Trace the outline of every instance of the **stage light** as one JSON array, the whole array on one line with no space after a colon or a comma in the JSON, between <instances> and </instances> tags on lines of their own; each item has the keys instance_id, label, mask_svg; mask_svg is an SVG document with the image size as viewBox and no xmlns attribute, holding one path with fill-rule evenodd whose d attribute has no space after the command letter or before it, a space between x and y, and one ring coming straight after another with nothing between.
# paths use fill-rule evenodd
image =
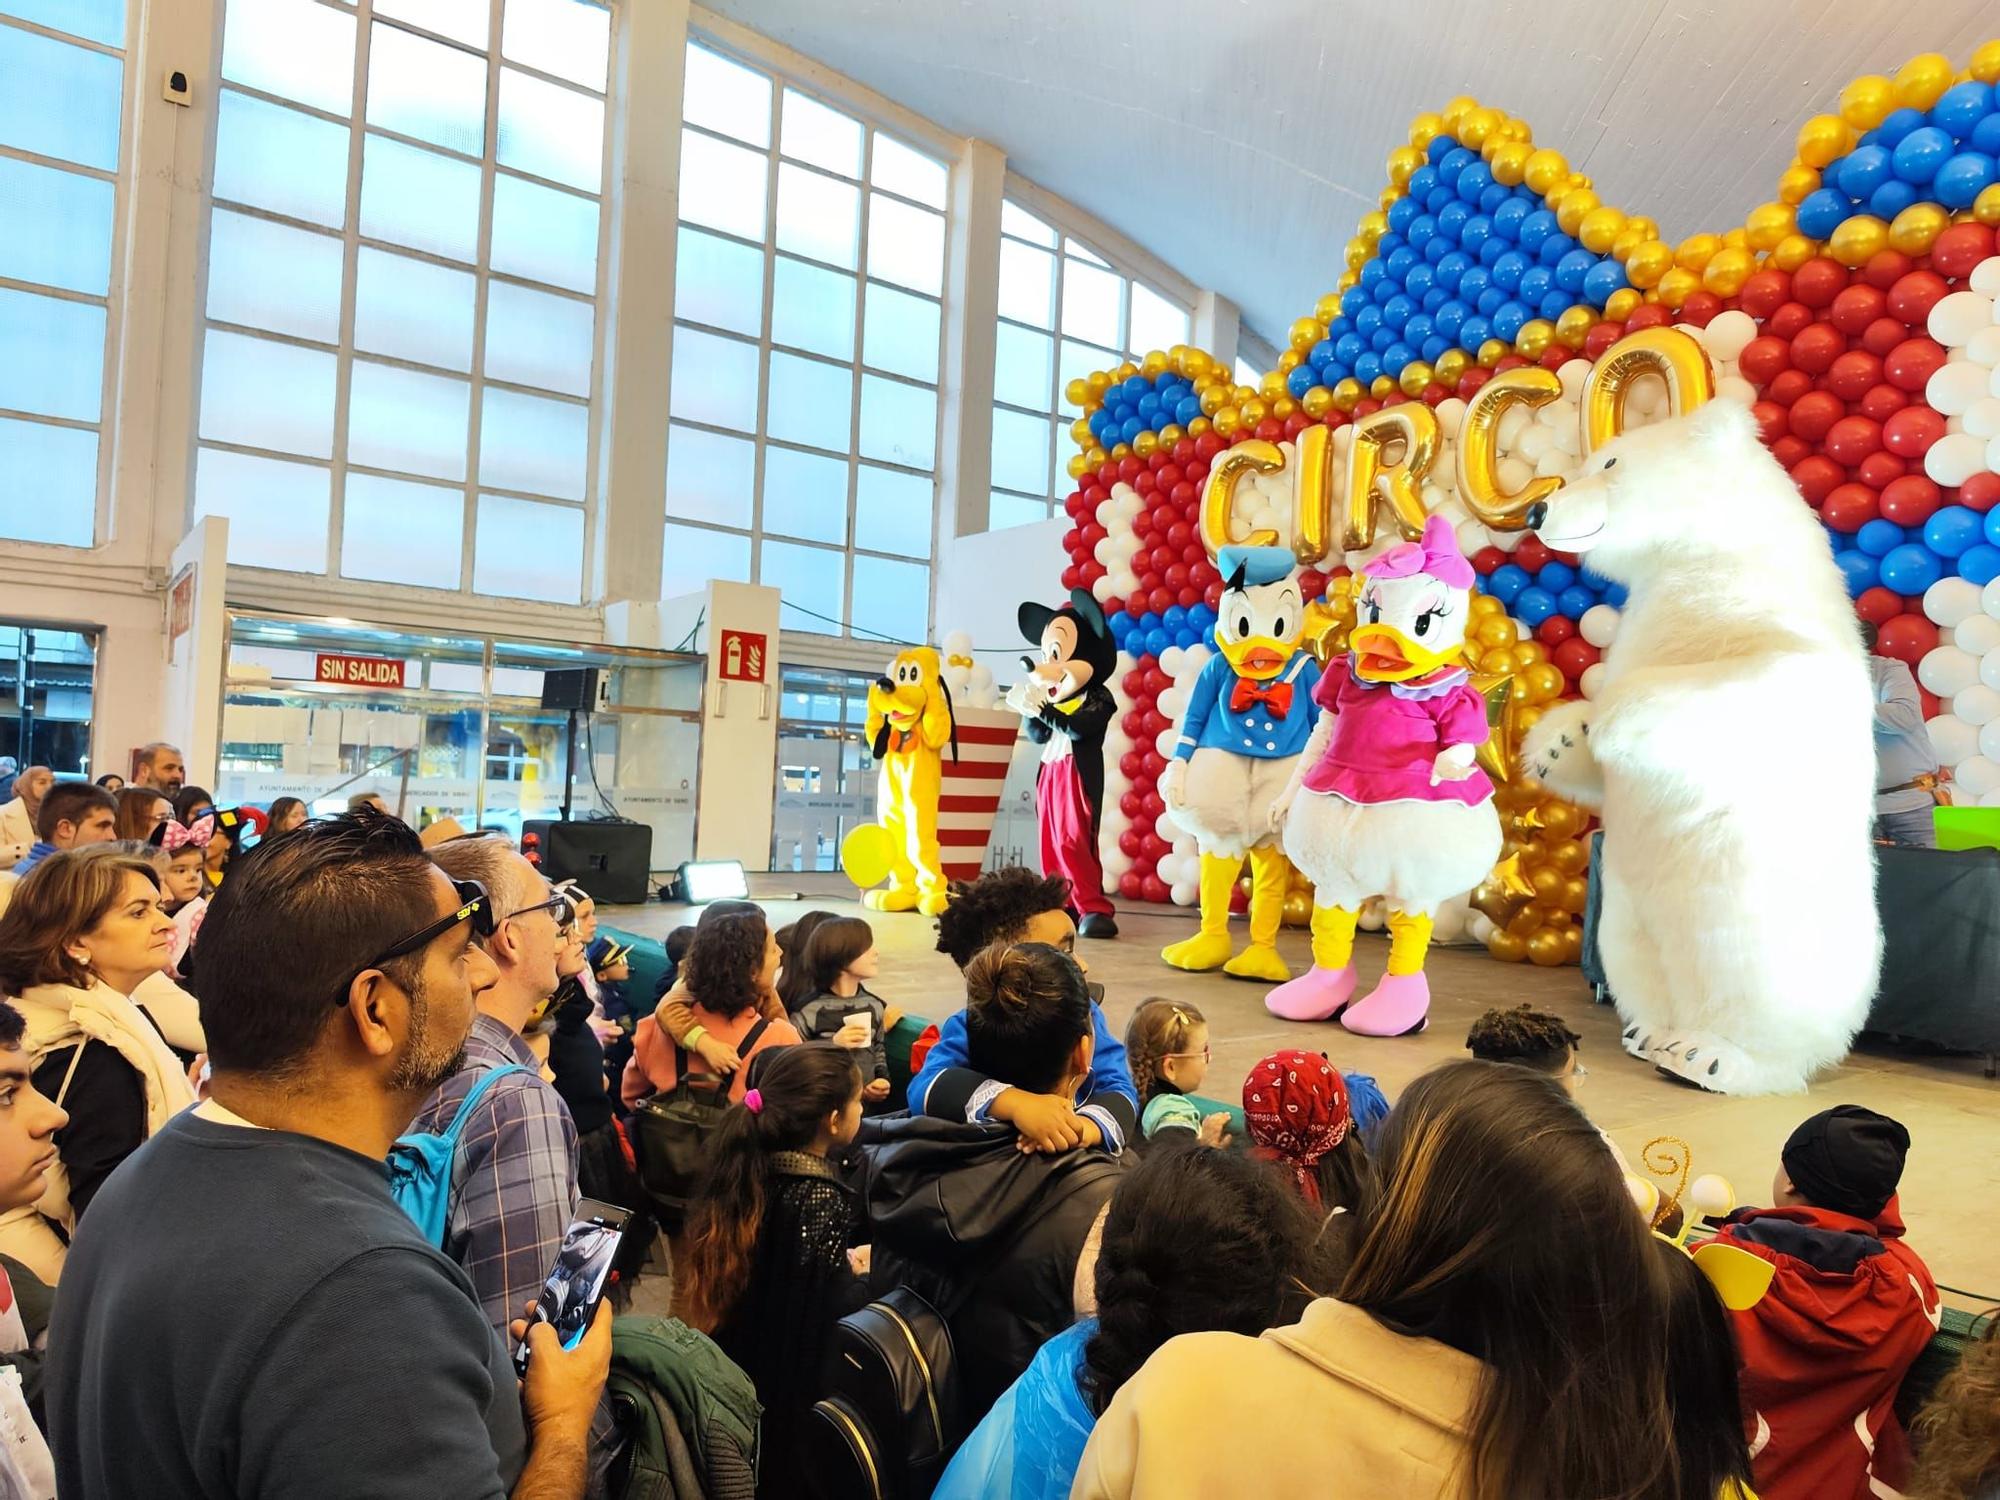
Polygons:
<instances>
[{"instance_id":1,"label":"stage light","mask_svg":"<svg viewBox=\"0 0 2000 1500\"><path fill-rule=\"evenodd\" d=\"M681 900L692 905L699 905L722 899L745 899L749 894L744 867L740 861L730 860L684 862L678 869L676 883Z\"/></svg>"}]
</instances>

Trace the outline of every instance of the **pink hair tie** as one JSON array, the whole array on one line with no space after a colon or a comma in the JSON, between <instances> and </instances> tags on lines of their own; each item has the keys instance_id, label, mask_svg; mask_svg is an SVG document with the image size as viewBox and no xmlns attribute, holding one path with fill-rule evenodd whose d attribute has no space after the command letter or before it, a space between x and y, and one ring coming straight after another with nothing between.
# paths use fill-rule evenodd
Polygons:
<instances>
[{"instance_id":1,"label":"pink hair tie","mask_svg":"<svg viewBox=\"0 0 2000 1500\"><path fill-rule=\"evenodd\" d=\"M760 1090L753 1088L746 1091L743 1100L744 1105L753 1115L761 1113L763 1106L763 1100Z\"/></svg>"}]
</instances>

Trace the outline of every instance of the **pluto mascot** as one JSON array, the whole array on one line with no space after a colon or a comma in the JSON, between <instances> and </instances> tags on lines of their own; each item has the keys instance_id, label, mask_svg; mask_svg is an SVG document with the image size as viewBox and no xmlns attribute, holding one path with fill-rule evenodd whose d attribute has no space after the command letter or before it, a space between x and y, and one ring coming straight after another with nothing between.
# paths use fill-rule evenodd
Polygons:
<instances>
[{"instance_id":1,"label":"pluto mascot","mask_svg":"<svg viewBox=\"0 0 2000 1500\"><path fill-rule=\"evenodd\" d=\"M1204 664L1191 690L1162 794L1170 820L1196 840L1200 854L1200 928L1195 936L1164 948L1161 958L1172 967L1193 971L1220 969L1233 976L1278 984L1291 976L1275 945L1290 873L1270 818L1270 810L1292 778L1319 714L1313 699L1320 680L1318 665L1300 646L1305 606L1292 552L1278 547L1221 548L1217 559L1225 580L1213 635L1219 652ZM1233 956L1227 927L1231 893L1247 855L1252 870L1248 946Z\"/></svg>"},{"instance_id":2,"label":"pluto mascot","mask_svg":"<svg viewBox=\"0 0 2000 1500\"><path fill-rule=\"evenodd\" d=\"M877 821L888 831L893 848L889 886L864 894L866 908L886 912L917 910L930 917L943 912L948 902L936 832L943 749L950 744L956 760L955 724L949 692L940 675L940 654L928 646L903 650L869 690L864 728L879 766Z\"/></svg>"},{"instance_id":3,"label":"pluto mascot","mask_svg":"<svg viewBox=\"0 0 2000 1500\"><path fill-rule=\"evenodd\" d=\"M1502 838L1490 781L1474 762L1489 733L1485 700L1470 687L1462 650L1474 574L1445 519L1432 516L1419 541L1399 544L1362 567L1348 660L1327 673L1314 697L1326 710L1296 774L1270 812L1286 854L1315 886L1312 934L1314 968L1267 996L1267 1009L1285 1020L1322 1020L1337 1016L1349 1031L1372 1036L1402 1035L1425 1027L1430 995L1423 968L1436 907L1484 879L1500 854ZM1385 899L1392 940L1386 975L1366 998L1355 1002L1354 938L1361 906L1377 894Z\"/></svg>"},{"instance_id":4,"label":"pluto mascot","mask_svg":"<svg viewBox=\"0 0 2000 1500\"><path fill-rule=\"evenodd\" d=\"M1598 942L1629 1052L1710 1091L1745 1094L1802 1090L1815 1070L1841 1060L1870 1009L1881 951L1870 838L1875 777L1872 686L1847 593L1821 526L1738 402L1716 398L1685 417L1631 431L1601 446L1531 520L1549 547L1577 553L1630 591L1594 697L1551 707L1525 738L1523 760L1558 795L1602 810Z\"/></svg>"},{"instance_id":5,"label":"pluto mascot","mask_svg":"<svg viewBox=\"0 0 2000 1500\"><path fill-rule=\"evenodd\" d=\"M1075 589L1067 606L1055 610L1034 602L1022 603L1016 616L1024 638L1038 647L1038 653L1021 657L1028 674L1007 693L1007 705L1023 717L1029 739L1043 748L1036 786L1043 874L1067 878L1082 937L1109 938L1117 936L1114 908L1106 896L1098 849L1104 791L1103 741L1117 706L1108 685L1116 669L1117 649L1101 607L1087 589Z\"/></svg>"}]
</instances>

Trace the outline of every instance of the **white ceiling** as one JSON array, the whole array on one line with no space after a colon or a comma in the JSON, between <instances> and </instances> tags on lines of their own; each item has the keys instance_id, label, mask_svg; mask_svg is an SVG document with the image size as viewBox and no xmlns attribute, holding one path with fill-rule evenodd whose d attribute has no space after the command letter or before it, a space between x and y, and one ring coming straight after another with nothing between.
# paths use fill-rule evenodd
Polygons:
<instances>
[{"instance_id":1,"label":"white ceiling","mask_svg":"<svg viewBox=\"0 0 2000 1500\"><path fill-rule=\"evenodd\" d=\"M1232 297L1254 329L1274 341L1334 283L1358 216L1377 205L1387 150L1403 142L1409 118L1462 92L1527 119L1538 143L1562 150L1611 204L1658 218L1668 239L1731 227L1773 193L1802 119L1831 107L1840 88L1859 72L1893 73L1914 52L1940 50L1961 67L1979 42L2000 33L2000 9L1986 0L1402 0L1362 6L1343 0L707 0L715 10L841 72L954 132L994 142L1017 171L1108 223L1197 283Z\"/></svg>"}]
</instances>

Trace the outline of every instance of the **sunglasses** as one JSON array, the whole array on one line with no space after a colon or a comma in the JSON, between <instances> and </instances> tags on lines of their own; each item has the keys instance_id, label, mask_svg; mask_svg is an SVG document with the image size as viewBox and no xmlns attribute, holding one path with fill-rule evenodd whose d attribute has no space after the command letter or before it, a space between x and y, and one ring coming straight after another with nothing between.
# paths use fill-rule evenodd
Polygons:
<instances>
[{"instance_id":1,"label":"sunglasses","mask_svg":"<svg viewBox=\"0 0 2000 1500\"><path fill-rule=\"evenodd\" d=\"M481 881L466 879L451 882L461 904L451 912L391 945L369 961L358 967L339 988L334 1004L345 1005L354 979L362 973L419 950L459 924L470 920L476 935L483 938L491 936L496 925L487 891Z\"/></svg>"}]
</instances>

